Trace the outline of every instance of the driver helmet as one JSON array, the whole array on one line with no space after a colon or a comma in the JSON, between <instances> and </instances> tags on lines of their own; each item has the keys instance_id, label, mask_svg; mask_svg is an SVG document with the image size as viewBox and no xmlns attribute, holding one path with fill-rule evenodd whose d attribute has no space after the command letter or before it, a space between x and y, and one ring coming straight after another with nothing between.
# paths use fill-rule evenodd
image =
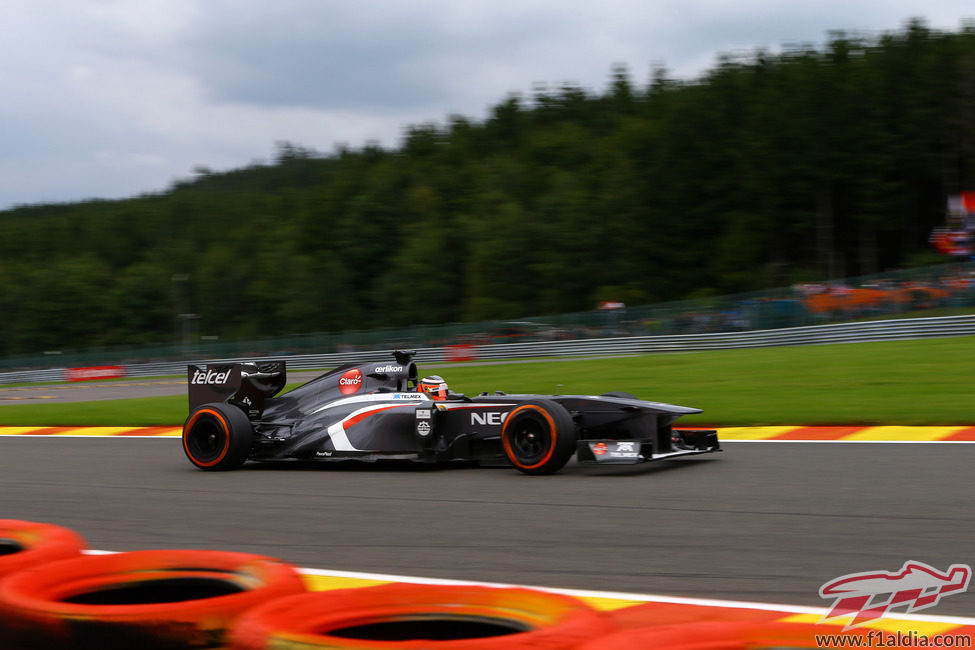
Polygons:
<instances>
[{"instance_id":1,"label":"driver helmet","mask_svg":"<svg viewBox=\"0 0 975 650\"><path fill-rule=\"evenodd\" d=\"M433 400L445 400L448 392L448 387L443 378L437 375L433 375L424 378L419 381L417 385L417 390L425 394Z\"/></svg>"}]
</instances>

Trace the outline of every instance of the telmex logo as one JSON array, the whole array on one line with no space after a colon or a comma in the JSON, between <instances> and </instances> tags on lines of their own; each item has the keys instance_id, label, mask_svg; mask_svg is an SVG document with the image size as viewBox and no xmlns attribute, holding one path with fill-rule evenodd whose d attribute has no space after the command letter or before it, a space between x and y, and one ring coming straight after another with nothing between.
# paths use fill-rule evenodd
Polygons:
<instances>
[{"instance_id":1,"label":"telmex logo","mask_svg":"<svg viewBox=\"0 0 975 650\"><path fill-rule=\"evenodd\" d=\"M362 372L358 369L352 369L343 374L339 380L340 393L348 395L356 392L361 388L363 381Z\"/></svg>"},{"instance_id":2,"label":"telmex logo","mask_svg":"<svg viewBox=\"0 0 975 650\"><path fill-rule=\"evenodd\" d=\"M219 372L212 370L203 371L199 369L195 371L190 384L199 385L213 385L226 383L229 378L232 368L223 372Z\"/></svg>"}]
</instances>

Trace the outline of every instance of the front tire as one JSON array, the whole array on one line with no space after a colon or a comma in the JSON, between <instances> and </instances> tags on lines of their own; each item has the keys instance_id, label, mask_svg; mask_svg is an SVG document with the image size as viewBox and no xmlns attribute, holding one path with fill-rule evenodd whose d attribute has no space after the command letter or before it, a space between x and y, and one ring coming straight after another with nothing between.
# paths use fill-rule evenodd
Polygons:
<instances>
[{"instance_id":1,"label":"front tire","mask_svg":"<svg viewBox=\"0 0 975 650\"><path fill-rule=\"evenodd\" d=\"M550 400L539 399L523 403L513 409L505 420L501 435L503 447L508 460L520 471L527 474L550 474L556 472L566 464L576 449L577 434L574 422L568 412L559 404Z\"/></svg>"},{"instance_id":2,"label":"front tire","mask_svg":"<svg viewBox=\"0 0 975 650\"><path fill-rule=\"evenodd\" d=\"M224 471L238 468L247 460L253 443L253 428L246 414L238 407L225 403L211 403L200 406L191 413L184 424L182 433L183 449L190 462L200 469L211 471Z\"/></svg>"}]
</instances>

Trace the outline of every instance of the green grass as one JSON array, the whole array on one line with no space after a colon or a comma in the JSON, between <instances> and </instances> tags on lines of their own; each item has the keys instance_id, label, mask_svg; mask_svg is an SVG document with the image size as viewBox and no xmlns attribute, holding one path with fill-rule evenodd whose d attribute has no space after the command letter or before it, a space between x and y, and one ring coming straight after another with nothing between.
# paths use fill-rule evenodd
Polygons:
<instances>
[{"instance_id":1,"label":"green grass","mask_svg":"<svg viewBox=\"0 0 975 650\"><path fill-rule=\"evenodd\" d=\"M0 426L180 426L187 416L187 395L81 402L0 405Z\"/></svg>"},{"instance_id":2,"label":"green grass","mask_svg":"<svg viewBox=\"0 0 975 650\"><path fill-rule=\"evenodd\" d=\"M421 366L421 373L444 375L453 390L473 395L481 391L594 394L611 391L626 391L642 398L702 408L704 414L682 418L681 423L723 426L782 425L797 424L832 425L900 424L905 425L975 425L972 390L975 367L975 336L909 341L732 350L671 354L658 354L612 359L587 359L477 366ZM92 425L119 426L180 425L186 416L186 396L111 401L31 405L7 405L0 407L0 425Z\"/></svg>"}]
</instances>

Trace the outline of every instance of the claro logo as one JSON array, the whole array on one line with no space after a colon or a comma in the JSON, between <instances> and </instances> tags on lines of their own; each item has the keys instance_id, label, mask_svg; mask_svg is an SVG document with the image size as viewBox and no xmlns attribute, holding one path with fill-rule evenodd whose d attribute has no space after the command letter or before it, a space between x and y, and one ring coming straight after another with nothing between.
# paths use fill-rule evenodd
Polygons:
<instances>
[{"instance_id":1,"label":"claro logo","mask_svg":"<svg viewBox=\"0 0 975 650\"><path fill-rule=\"evenodd\" d=\"M362 372L358 369L352 369L343 374L339 380L340 393L348 395L356 392L362 387L363 379Z\"/></svg>"},{"instance_id":2,"label":"claro logo","mask_svg":"<svg viewBox=\"0 0 975 650\"><path fill-rule=\"evenodd\" d=\"M222 372L218 372L214 370L209 370L205 371L197 369L194 373L191 379L191 384L198 385L218 385L226 383L231 373L232 368Z\"/></svg>"}]
</instances>

